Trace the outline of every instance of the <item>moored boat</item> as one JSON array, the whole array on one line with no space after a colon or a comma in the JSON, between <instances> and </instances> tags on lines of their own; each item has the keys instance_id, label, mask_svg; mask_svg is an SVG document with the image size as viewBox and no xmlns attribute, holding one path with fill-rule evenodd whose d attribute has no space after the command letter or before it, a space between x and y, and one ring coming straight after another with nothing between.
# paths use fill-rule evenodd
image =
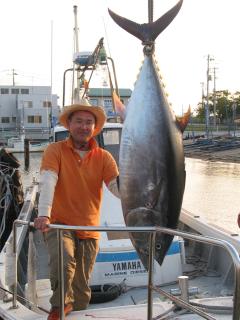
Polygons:
<instances>
[{"instance_id":1,"label":"moored boat","mask_svg":"<svg viewBox=\"0 0 240 320\"><path fill-rule=\"evenodd\" d=\"M24 151L24 136L20 136L22 137L13 137L8 139L7 145L5 148L7 152L18 153L23 153ZM36 142L30 141L29 144L29 152L43 152L49 143L48 141L40 142Z\"/></svg>"}]
</instances>

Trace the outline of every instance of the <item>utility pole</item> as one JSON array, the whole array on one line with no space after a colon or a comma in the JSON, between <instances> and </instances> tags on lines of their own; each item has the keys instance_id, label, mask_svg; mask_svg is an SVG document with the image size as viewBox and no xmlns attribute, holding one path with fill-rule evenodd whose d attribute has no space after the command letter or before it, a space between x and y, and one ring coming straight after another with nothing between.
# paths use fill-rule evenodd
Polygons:
<instances>
[{"instance_id":1,"label":"utility pole","mask_svg":"<svg viewBox=\"0 0 240 320\"><path fill-rule=\"evenodd\" d=\"M204 82L199 83L201 84L202 90L202 98L201 96L202 100L202 106L204 109Z\"/></svg>"},{"instance_id":2,"label":"utility pole","mask_svg":"<svg viewBox=\"0 0 240 320\"><path fill-rule=\"evenodd\" d=\"M12 77L13 83L12 81L13 88L15 85L15 77L13 76L18 75L15 71L16 70L12 69Z\"/></svg>"},{"instance_id":3,"label":"utility pole","mask_svg":"<svg viewBox=\"0 0 240 320\"><path fill-rule=\"evenodd\" d=\"M233 113L233 119L234 133L234 137L236 137L236 122L235 124L236 116L236 112L237 104L235 100L234 100L232 105Z\"/></svg>"},{"instance_id":4,"label":"utility pole","mask_svg":"<svg viewBox=\"0 0 240 320\"><path fill-rule=\"evenodd\" d=\"M210 61L214 60L210 57L210 56L208 53L207 60L207 84L206 101L206 130L207 140L209 137L209 81L211 81L210 68Z\"/></svg>"},{"instance_id":5,"label":"utility pole","mask_svg":"<svg viewBox=\"0 0 240 320\"><path fill-rule=\"evenodd\" d=\"M214 84L213 95L213 99L214 115L214 130L216 130L216 102L217 104L216 97L216 67L213 68L214 76Z\"/></svg>"},{"instance_id":6,"label":"utility pole","mask_svg":"<svg viewBox=\"0 0 240 320\"><path fill-rule=\"evenodd\" d=\"M205 115L206 117L206 112L205 103L204 98L205 100L204 91L204 82L199 83L201 84L202 91L201 95L202 103L202 107L204 111L205 109Z\"/></svg>"}]
</instances>

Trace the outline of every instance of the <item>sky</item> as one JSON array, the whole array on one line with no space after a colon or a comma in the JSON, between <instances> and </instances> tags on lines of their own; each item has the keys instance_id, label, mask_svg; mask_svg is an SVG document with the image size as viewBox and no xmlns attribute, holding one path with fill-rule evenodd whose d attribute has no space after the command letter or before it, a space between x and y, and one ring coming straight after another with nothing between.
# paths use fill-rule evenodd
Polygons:
<instances>
[{"instance_id":1,"label":"sky","mask_svg":"<svg viewBox=\"0 0 240 320\"><path fill-rule=\"evenodd\" d=\"M72 67L73 47L73 30L74 24L73 5L78 7L79 51L93 51L101 37L104 37L104 42L108 55L114 60L119 87L133 89L143 58L143 54L141 41L135 38L115 24L108 14L107 7L118 14L139 23L148 23L148 0L46 0L9 0L1 1L0 20L1 39L0 62L0 85L11 85L13 81L12 69L17 73L14 78L16 85L52 85L52 92L59 95L59 106L62 102L63 71ZM216 90L228 89L232 92L240 91L240 44L239 40L240 22L239 16L240 8L240 0L184 0L182 7L178 15L157 39L155 53L171 104L176 114L180 114L187 109L189 105L194 109L201 100L203 83L203 88L206 94L207 64L207 56L211 55L210 72L216 69ZM154 21L178 2L176 0L154 0ZM209 81L209 91L213 91L213 81ZM99 75L98 81L103 78Z\"/></svg>"}]
</instances>

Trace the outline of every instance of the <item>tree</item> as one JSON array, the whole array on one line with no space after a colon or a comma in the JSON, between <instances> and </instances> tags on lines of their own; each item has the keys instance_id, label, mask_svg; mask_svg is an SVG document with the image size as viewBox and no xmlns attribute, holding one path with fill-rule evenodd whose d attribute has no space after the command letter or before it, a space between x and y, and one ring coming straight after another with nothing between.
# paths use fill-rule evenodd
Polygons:
<instances>
[{"instance_id":1,"label":"tree","mask_svg":"<svg viewBox=\"0 0 240 320\"><path fill-rule=\"evenodd\" d=\"M232 122L236 118L240 118L240 92L238 91L232 94L227 90L216 91L216 117L220 123L228 123ZM200 120L205 120L206 114L205 109L206 103L206 99L204 99L204 105L201 101L198 105L196 112L196 117ZM209 113L210 117L214 117L214 94L212 93L210 94L209 95Z\"/></svg>"}]
</instances>

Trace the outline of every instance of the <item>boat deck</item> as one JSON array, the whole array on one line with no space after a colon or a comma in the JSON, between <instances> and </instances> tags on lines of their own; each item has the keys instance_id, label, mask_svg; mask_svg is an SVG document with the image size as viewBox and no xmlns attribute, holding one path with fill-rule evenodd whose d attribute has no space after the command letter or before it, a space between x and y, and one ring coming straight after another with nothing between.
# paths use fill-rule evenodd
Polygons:
<instances>
[{"instance_id":1,"label":"boat deck","mask_svg":"<svg viewBox=\"0 0 240 320\"><path fill-rule=\"evenodd\" d=\"M98 319L133 320L147 320L147 292L146 288L135 288L123 294L113 301L99 304L91 304L87 310L79 311L74 311L65 318L71 320L80 319ZM231 309L232 305L232 296L227 297L191 299L191 303L195 303L198 307L202 306L201 310L205 310L208 314L210 319L228 320L232 319L232 313ZM202 319L203 317L189 312L180 308L173 313L174 304L170 301L159 295L154 292L153 315L153 320L162 319ZM48 314L42 311L34 312L38 310L31 311L23 306L21 304L20 308L12 309L12 303L10 302L1 305L1 310L5 309L4 319L33 320L43 320L47 319ZM207 310L207 306L211 306L209 310Z\"/></svg>"},{"instance_id":2,"label":"boat deck","mask_svg":"<svg viewBox=\"0 0 240 320\"><path fill-rule=\"evenodd\" d=\"M208 245L199 244L186 240L184 244L184 253L181 258L182 268L172 280L163 284L158 284L157 289L163 290L168 294L172 293L174 298L179 298L180 290L178 282L178 276L188 276L189 301L192 306L208 313L207 319L229 320L233 318L233 300L234 280L231 261L226 252ZM31 281L24 276L21 285L27 299L33 301L29 304L31 310L17 301L17 308L12 309L12 295L0 291L1 298L0 303L0 319L8 320L42 320L47 318L50 308L49 299L51 295L50 284L48 277L48 261L46 249L42 235L39 231L27 234L27 241L22 247L23 252L28 250L28 258L37 256L37 259L29 261L30 269L36 267L36 300L34 300L35 295L31 294L31 286L26 287L26 283L34 284L34 272ZM88 310L72 312L66 319L117 319L121 320L134 319L147 319L147 309L148 293L146 285L140 286L135 275L133 284L127 283L121 295L112 301L90 304ZM175 304L162 293L153 291L153 320L174 319L200 319L204 317L189 312L179 307L176 312ZM239 239L216 229L193 216L183 210L181 219L188 231L196 231L201 234L224 239L232 242L239 249ZM28 221L33 203L31 197L27 197L22 211L19 218ZM7 266L4 251L0 256L0 282L4 283L6 271L11 265ZM18 234L19 244L23 243L22 239L26 229L21 226ZM19 262L19 270L26 268L26 255ZM171 271L169 267L158 274L158 278L163 274L168 275ZM112 234L108 234L108 240L117 237ZM154 278L154 285L158 283L158 279ZM122 242L128 241L119 236ZM185 229L179 224L180 231ZM38 253L34 254L34 246ZM32 233L34 241L30 238ZM172 262L171 268L176 263ZM121 276L121 282L125 276ZM144 278L141 273L140 278ZM6 287L0 283L1 287Z\"/></svg>"}]
</instances>

